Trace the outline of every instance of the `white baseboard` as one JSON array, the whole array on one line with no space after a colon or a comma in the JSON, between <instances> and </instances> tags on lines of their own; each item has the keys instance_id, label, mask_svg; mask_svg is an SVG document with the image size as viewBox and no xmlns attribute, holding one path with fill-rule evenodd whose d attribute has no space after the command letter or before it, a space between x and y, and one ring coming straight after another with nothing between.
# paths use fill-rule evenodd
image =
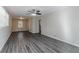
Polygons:
<instances>
[{"instance_id":1,"label":"white baseboard","mask_svg":"<svg viewBox=\"0 0 79 59\"><path fill-rule=\"evenodd\" d=\"M57 40L67 43L74 46L79 47L79 45L71 42L65 40L61 40L60 38L53 36L52 37L47 35L44 35L49 37L51 38L55 38ZM43 35L45 34L41 34Z\"/></svg>"}]
</instances>

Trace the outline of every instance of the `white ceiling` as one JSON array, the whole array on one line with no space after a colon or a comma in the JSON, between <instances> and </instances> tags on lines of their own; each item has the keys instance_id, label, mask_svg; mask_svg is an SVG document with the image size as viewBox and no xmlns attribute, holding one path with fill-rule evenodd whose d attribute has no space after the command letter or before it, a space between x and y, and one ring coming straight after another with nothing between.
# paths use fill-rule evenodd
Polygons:
<instances>
[{"instance_id":1,"label":"white ceiling","mask_svg":"<svg viewBox=\"0 0 79 59\"><path fill-rule=\"evenodd\" d=\"M4 7L8 13L12 16L29 16L29 12L28 11L33 9L37 9L41 11L43 15L53 12L62 8L63 7L53 6L4 6Z\"/></svg>"}]
</instances>

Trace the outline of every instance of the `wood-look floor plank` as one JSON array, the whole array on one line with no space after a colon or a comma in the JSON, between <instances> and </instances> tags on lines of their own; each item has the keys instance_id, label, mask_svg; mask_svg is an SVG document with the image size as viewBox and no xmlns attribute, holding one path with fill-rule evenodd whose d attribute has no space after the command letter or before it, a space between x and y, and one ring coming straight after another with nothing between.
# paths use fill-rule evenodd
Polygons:
<instances>
[{"instance_id":1,"label":"wood-look floor plank","mask_svg":"<svg viewBox=\"0 0 79 59\"><path fill-rule=\"evenodd\" d=\"M8 41L6 43L1 52L2 53L78 53L79 51L79 47L74 46L64 42L62 42L56 39L52 38L42 35L38 34L33 34L25 31L23 32L13 32L10 37Z\"/></svg>"}]
</instances>

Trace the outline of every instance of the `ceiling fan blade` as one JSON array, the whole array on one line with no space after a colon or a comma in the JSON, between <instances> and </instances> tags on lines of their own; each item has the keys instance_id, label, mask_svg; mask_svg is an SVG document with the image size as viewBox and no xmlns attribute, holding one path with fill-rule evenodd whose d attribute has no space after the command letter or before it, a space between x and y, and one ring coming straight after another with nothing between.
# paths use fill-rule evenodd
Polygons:
<instances>
[{"instance_id":1,"label":"ceiling fan blade","mask_svg":"<svg viewBox=\"0 0 79 59\"><path fill-rule=\"evenodd\" d=\"M28 10L29 14L30 14L34 13L38 15L42 15L43 14L39 11L41 10L37 10L33 9L29 11Z\"/></svg>"},{"instance_id":2,"label":"ceiling fan blade","mask_svg":"<svg viewBox=\"0 0 79 59\"><path fill-rule=\"evenodd\" d=\"M37 12L40 12L38 9Z\"/></svg>"},{"instance_id":3,"label":"ceiling fan blade","mask_svg":"<svg viewBox=\"0 0 79 59\"><path fill-rule=\"evenodd\" d=\"M35 13L38 15L43 15L40 13Z\"/></svg>"}]
</instances>

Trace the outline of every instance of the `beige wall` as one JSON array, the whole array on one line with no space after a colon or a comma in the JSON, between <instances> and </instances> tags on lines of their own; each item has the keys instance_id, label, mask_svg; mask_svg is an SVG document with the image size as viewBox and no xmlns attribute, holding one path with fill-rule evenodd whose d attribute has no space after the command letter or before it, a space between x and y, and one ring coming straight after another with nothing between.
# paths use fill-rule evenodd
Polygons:
<instances>
[{"instance_id":1,"label":"beige wall","mask_svg":"<svg viewBox=\"0 0 79 59\"><path fill-rule=\"evenodd\" d=\"M12 30L13 32L18 31L28 31L34 33L38 33L39 31L39 27L38 23L39 17L34 17L30 16L32 17L24 17L23 21L22 19L23 23L23 28L18 28L18 21L21 20L17 18L19 17L13 17L12 20Z\"/></svg>"},{"instance_id":2,"label":"beige wall","mask_svg":"<svg viewBox=\"0 0 79 59\"><path fill-rule=\"evenodd\" d=\"M29 32L33 31L32 30L32 19L31 17L28 21L28 24Z\"/></svg>"},{"instance_id":3,"label":"beige wall","mask_svg":"<svg viewBox=\"0 0 79 59\"><path fill-rule=\"evenodd\" d=\"M31 18L28 18L28 17L20 21L23 21L23 27L22 28L18 28L18 21L21 19L13 18L12 19L12 29L13 33L15 31L29 31L31 28L31 24L30 26L31 22Z\"/></svg>"}]
</instances>

